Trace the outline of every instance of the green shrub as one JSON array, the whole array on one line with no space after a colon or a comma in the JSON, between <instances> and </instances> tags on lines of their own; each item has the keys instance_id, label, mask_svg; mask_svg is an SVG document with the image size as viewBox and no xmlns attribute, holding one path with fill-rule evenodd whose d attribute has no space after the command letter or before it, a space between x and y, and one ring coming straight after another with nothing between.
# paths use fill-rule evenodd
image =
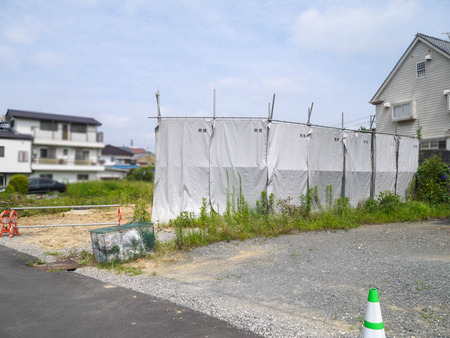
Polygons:
<instances>
[{"instance_id":1,"label":"green shrub","mask_svg":"<svg viewBox=\"0 0 450 338\"><path fill-rule=\"evenodd\" d=\"M16 191L16 190L13 185L8 184L5 188L5 193L11 194L9 193L15 193Z\"/></svg>"},{"instance_id":2,"label":"green shrub","mask_svg":"<svg viewBox=\"0 0 450 338\"><path fill-rule=\"evenodd\" d=\"M14 186L15 191L21 194L27 194L28 190L29 183L28 178L24 175L13 175L9 181L9 186L10 184L13 188Z\"/></svg>"},{"instance_id":3,"label":"green shrub","mask_svg":"<svg viewBox=\"0 0 450 338\"><path fill-rule=\"evenodd\" d=\"M389 212L393 212L394 210L400 206L400 200L399 196L394 193L390 191L386 191L384 192L380 192L378 197L377 199L378 207L379 207L381 211L389 213Z\"/></svg>"},{"instance_id":4,"label":"green shrub","mask_svg":"<svg viewBox=\"0 0 450 338\"><path fill-rule=\"evenodd\" d=\"M154 172L153 174L154 168L152 167L148 166L146 167L142 167L135 169L131 169L128 173L126 177L127 180L134 181L145 181L149 182L153 181L154 177Z\"/></svg>"},{"instance_id":5,"label":"green shrub","mask_svg":"<svg viewBox=\"0 0 450 338\"><path fill-rule=\"evenodd\" d=\"M450 179L450 173L448 165L442 162L439 156L435 155L420 165L417 172L417 190L416 199L419 200L434 204L450 202L448 190Z\"/></svg>"},{"instance_id":6,"label":"green shrub","mask_svg":"<svg viewBox=\"0 0 450 338\"><path fill-rule=\"evenodd\" d=\"M136 202L133 214L133 221L136 222L150 222L150 214L148 211L148 206L147 202L143 199L140 199Z\"/></svg>"}]
</instances>

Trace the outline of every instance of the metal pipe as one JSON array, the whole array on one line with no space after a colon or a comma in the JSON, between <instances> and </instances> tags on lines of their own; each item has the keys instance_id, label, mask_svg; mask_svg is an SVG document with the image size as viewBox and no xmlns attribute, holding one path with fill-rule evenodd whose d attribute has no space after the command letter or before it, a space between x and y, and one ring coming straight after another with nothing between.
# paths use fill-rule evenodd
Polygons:
<instances>
[{"instance_id":1,"label":"metal pipe","mask_svg":"<svg viewBox=\"0 0 450 338\"><path fill-rule=\"evenodd\" d=\"M71 206L54 206L34 207L14 207L10 209L13 210L22 210L41 209L65 209L84 208L91 208L110 207L119 207L122 205L118 204L113 204L115 205L91 205Z\"/></svg>"},{"instance_id":2,"label":"metal pipe","mask_svg":"<svg viewBox=\"0 0 450 338\"><path fill-rule=\"evenodd\" d=\"M214 117L212 116L184 116L186 117L180 116L170 116L158 117L150 116L147 118L152 119L215 119L250 119L267 120L267 117L260 117L254 116L250 117L246 116L235 117L219 116Z\"/></svg>"},{"instance_id":3,"label":"metal pipe","mask_svg":"<svg viewBox=\"0 0 450 338\"><path fill-rule=\"evenodd\" d=\"M119 225L118 221L113 223L98 223L78 224L67 224L47 225L41 225L21 226L14 226L17 228L34 228L53 227L64 227L83 226L87 226L106 225Z\"/></svg>"}]
</instances>

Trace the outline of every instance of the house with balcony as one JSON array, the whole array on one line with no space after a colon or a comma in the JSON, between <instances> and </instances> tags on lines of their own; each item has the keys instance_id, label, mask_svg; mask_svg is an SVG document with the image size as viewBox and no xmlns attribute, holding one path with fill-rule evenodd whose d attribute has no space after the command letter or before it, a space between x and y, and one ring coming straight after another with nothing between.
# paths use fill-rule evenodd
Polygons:
<instances>
[{"instance_id":1,"label":"house with balcony","mask_svg":"<svg viewBox=\"0 0 450 338\"><path fill-rule=\"evenodd\" d=\"M0 186L6 186L12 176L18 174L29 175L31 172L31 161L32 137L29 135L24 135L15 133L9 129L9 124L0 123Z\"/></svg>"},{"instance_id":2,"label":"house with balcony","mask_svg":"<svg viewBox=\"0 0 450 338\"><path fill-rule=\"evenodd\" d=\"M9 123L12 132L31 136L33 140L31 148L31 172L30 177L42 177L51 178L63 182L74 182L86 180L95 180L99 178L99 173L104 172L104 166L100 163L101 151L104 147L103 134L96 129L102 124L94 119L89 117L73 116L9 109L4 118Z\"/></svg>"},{"instance_id":3,"label":"house with balcony","mask_svg":"<svg viewBox=\"0 0 450 338\"><path fill-rule=\"evenodd\" d=\"M376 108L376 131L384 133L396 133L400 135L421 136L420 147L421 160L438 153L446 163L450 163L450 40L445 40L418 33L373 97L370 101Z\"/></svg>"}]
</instances>

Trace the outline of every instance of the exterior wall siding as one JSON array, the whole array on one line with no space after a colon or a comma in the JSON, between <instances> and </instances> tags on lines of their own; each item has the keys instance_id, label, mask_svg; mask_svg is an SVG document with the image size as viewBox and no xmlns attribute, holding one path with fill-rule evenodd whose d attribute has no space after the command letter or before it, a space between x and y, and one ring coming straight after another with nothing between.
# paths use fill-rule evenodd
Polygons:
<instances>
[{"instance_id":1,"label":"exterior wall siding","mask_svg":"<svg viewBox=\"0 0 450 338\"><path fill-rule=\"evenodd\" d=\"M376 104L376 124L377 132L395 133L395 123L392 118L393 112L393 106L398 103L410 101L415 101L416 105L416 119L397 122L398 134L412 136L416 136L419 123L422 128L422 138L425 139L450 137L450 134L444 130L450 126L450 113L447 109L446 97L443 93L445 89L450 89L450 59L420 41L419 41L409 53L404 61L384 90L379 94L378 98L383 99L383 103ZM422 61L426 62L426 74L424 78L416 78L416 64ZM424 56L429 54L433 59L430 61L425 61ZM384 108L385 102L391 103L391 108Z\"/></svg>"},{"instance_id":2,"label":"exterior wall siding","mask_svg":"<svg viewBox=\"0 0 450 338\"><path fill-rule=\"evenodd\" d=\"M27 140L0 139L0 146L4 146L4 157L0 157L0 173L27 174L31 172L31 168L30 164L31 160L31 141ZM28 161L24 162L19 162L19 151L23 151L27 152L28 156Z\"/></svg>"}]
</instances>

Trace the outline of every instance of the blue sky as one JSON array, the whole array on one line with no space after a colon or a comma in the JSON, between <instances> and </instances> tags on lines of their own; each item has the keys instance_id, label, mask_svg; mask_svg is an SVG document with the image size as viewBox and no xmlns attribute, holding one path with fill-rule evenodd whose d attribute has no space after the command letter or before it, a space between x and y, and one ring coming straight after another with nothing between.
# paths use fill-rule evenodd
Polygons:
<instances>
[{"instance_id":1,"label":"blue sky","mask_svg":"<svg viewBox=\"0 0 450 338\"><path fill-rule=\"evenodd\" d=\"M369 101L418 32L440 38L447 39L440 33L450 31L448 16L450 5L448 1L326 1L188 0L184 1L116 0L30 0L26 1L0 0L0 114L4 114L8 108L93 117L101 121L106 143L118 146L129 146L132 139L134 146L154 150L154 128L157 122L147 117L156 115L155 91L160 90L162 114L172 116L213 115L213 90L216 89L216 111L219 116L266 116L271 96L276 93L274 119L306 122L308 107L314 102L312 124L341 126L341 113L345 112L346 128L367 125L374 108Z\"/></svg>"}]
</instances>

